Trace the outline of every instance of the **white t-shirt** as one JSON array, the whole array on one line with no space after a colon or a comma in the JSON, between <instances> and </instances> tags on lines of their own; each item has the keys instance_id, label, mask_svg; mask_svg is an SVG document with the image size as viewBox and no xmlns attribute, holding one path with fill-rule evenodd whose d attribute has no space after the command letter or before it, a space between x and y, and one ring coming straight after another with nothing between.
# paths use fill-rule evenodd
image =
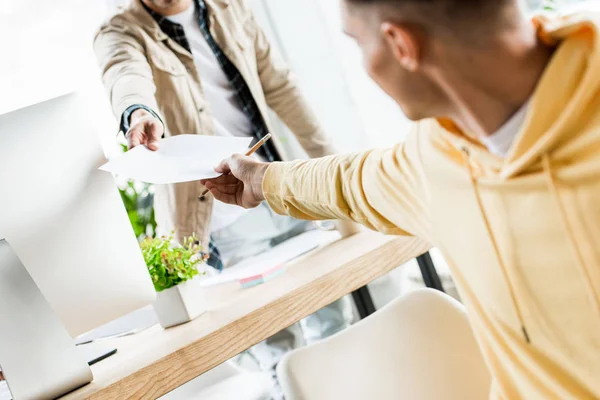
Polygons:
<instances>
[{"instance_id":1,"label":"white t-shirt","mask_svg":"<svg viewBox=\"0 0 600 400\"><path fill-rule=\"evenodd\" d=\"M235 136L244 137L252 135L252 129L251 122L237 102L236 94L213 52L204 37L201 30L193 2L190 7L181 13L166 18L171 21L182 25L191 50L196 68L200 77L205 99L214 117L215 135L220 136ZM215 201L213 207L210 232L215 232L232 224L247 212L243 208L229 205Z\"/></svg>"},{"instance_id":2,"label":"white t-shirt","mask_svg":"<svg viewBox=\"0 0 600 400\"><path fill-rule=\"evenodd\" d=\"M513 143L516 136L525 122L529 104L527 101L509 120L490 136L482 138L483 143L491 153L504 158L508 153Z\"/></svg>"}]
</instances>

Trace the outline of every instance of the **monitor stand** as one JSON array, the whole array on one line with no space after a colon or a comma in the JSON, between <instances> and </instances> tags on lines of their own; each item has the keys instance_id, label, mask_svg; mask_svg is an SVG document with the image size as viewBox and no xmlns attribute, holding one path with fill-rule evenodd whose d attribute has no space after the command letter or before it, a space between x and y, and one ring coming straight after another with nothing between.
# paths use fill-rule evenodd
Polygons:
<instances>
[{"instance_id":1,"label":"monitor stand","mask_svg":"<svg viewBox=\"0 0 600 400\"><path fill-rule=\"evenodd\" d=\"M96 342L83 344L77 344L77 349L83 354L83 358L88 361L86 362L91 366L113 355L117 352L117 348L111 348ZM0 368L0 400L13 400L12 396L6 384L3 380L2 370Z\"/></svg>"},{"instance_id":2,"label":"monitor stand","mask_svg":"<svg viewBox=\"0 0 600 400\"><path fill-rule=\"evenodd\" d=\"M54 399L74 390L92 381L93 377L90 367L81 353L76 347L74 341L55 314L24 266L9 244L0 238L0 367L14 399Z\"/></svg>"}]
</instances>

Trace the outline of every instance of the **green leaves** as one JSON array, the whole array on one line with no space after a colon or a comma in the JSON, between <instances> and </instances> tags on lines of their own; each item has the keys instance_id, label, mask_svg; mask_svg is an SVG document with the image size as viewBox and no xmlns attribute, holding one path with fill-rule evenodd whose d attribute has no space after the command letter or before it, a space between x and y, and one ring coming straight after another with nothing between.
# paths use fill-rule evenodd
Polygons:
<instances>
[{"instance_id":1,"label":"green leaves","mask_svg":"<svg viewBox=\"0 0 600 400\"><path fill-rule=\"evenodd\" d=\"M566 4L564 3L574 2L571 0L572 1L558 0L544 0L543 3L543 9L547 11L557 11L562 7Z\"/></svg>"},{"instance_id":2,"label":"green leaves","mask_svg":"<svg viewBox=\"0 0 600 400\"><path fill-rule=\"evenodd\" d=\"M146 238L140 244L142 252L156 291L159 292L170 288L191 279L199 274L197 266L204 261L201 254L201 248L197 243L197 238L193 236L185 238L182 246L174 245L174 237L173 233L169 237L153 238Z\"/></svg>"},{"instance_id":3,"label":"green leaves","mask_svg":"<svg viewBox=\"0 0 600 400\"><path fill-rule=\"evenodd\" d=\"M153 208L154 194L153 185L129 180L124 183L119 185L120 194L128 214L129 219L134 230L136 237L140 240L146 237L154 237L157 225L155 219L154 206ZM126 152L128 148L126 143L120 143L122 152Z\"/></svg>"},{"instance_id":4,"label":"green leaves","mask_svg":"<svg viewBox=\"0 0 600 400\"><path fill-rule=\"evenodd\" d=\"M153 205L153 198L152 185L132 181L128 181L126 186L120 190L121 197L125 206L131 223L137 238L141 239L147 236L153 236L156 230L156 224Z\"/></svg>"}]
</instances>

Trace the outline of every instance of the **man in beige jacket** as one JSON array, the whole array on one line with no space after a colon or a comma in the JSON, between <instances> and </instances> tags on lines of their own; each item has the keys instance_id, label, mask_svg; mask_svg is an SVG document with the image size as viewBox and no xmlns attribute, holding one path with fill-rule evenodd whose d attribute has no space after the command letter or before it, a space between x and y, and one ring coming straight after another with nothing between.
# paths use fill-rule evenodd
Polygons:
<instances>
[{"instance_id":1,"label":"man in beige jacket","mask_svg":"<svg viewBox=\"0 0 600 400\"><path fill-rule=\"evenodd\" d=\"M240 0L132 0L128 6L121 10L102 26L95 39L95 50L115 113L120 120L130 148L141 145L157 150L160 137L187 134L227 136L249 136L259 140L272 131L267 110L272 109L290 129L309 156L320 157L334 152L316 118L296 85L289 69L274 56L268 40L244 2ZM209 263L219 269L265 250L272 245L307 229L310 225L290 218L278 216L265 206L250 212L241 211L236 207L214 204L212 196L197 200L204 187L198 182L157 186L154 207L159 230L164 234L174 229L178 239L196 234L210 254ZM343 302L337 302L304 322L305 334L314 339L334 333L348 325L348 309ZM264 161L279 161L287 159L279 137L275 135L259 152L258 158Z\"/></svg>"}]
</instances>

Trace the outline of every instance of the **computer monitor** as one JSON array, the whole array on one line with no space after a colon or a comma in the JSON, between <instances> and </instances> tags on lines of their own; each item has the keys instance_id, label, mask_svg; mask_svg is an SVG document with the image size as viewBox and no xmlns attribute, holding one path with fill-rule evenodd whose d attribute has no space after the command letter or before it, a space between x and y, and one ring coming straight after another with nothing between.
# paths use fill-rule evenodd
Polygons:
<instances>
[{"instance_id":1,"label":"computer monitor","mask_svg":"<svg viewBox=\"0 0 600 400\"><path fill-rule=\"evenodd\" d=\"M76 336L149 304L155 299L155 292L113 176L97 169L106 161L95 128L98 117L91 108L86 95L82 93L72 93L0 116L0 237L8 241L54 311L72 336Z\"/></svg>"}]
</instances>

